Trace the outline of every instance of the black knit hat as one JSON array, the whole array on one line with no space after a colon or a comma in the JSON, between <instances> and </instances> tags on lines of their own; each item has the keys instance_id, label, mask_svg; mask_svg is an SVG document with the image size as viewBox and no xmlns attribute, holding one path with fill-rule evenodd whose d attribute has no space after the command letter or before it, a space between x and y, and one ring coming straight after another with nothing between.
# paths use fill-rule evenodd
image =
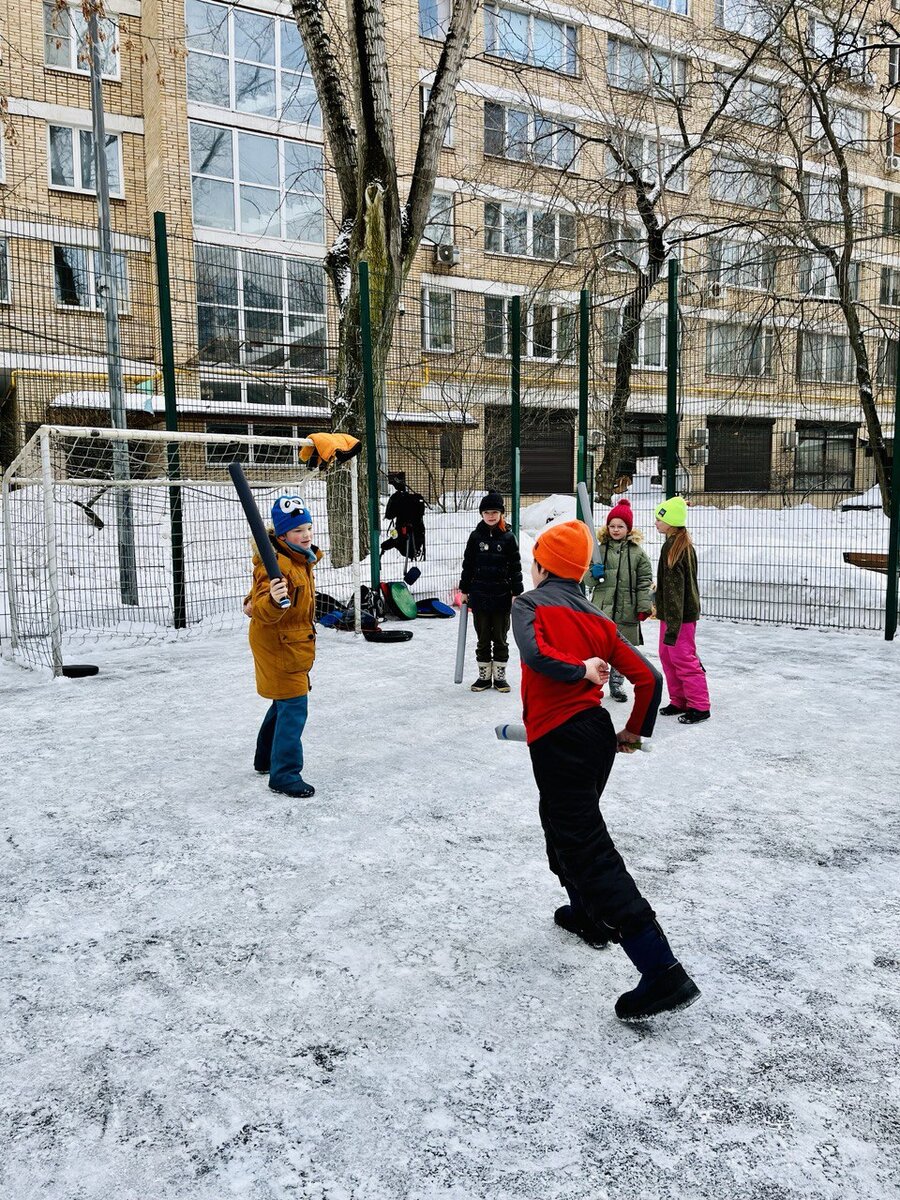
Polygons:
<instances>
[{"instance_id":1,"label":"black knit hat","mask_svg":"<svg viewBox=\"0 0 900 1200\"><path fill-rule=\"evenodd\" d=\"M502 495L496 491L489 491L481 500L479 506L479 512L483 514L486 511L498 511L501 513L505 513L505 507Z\"/></svg>"}]
</instances>

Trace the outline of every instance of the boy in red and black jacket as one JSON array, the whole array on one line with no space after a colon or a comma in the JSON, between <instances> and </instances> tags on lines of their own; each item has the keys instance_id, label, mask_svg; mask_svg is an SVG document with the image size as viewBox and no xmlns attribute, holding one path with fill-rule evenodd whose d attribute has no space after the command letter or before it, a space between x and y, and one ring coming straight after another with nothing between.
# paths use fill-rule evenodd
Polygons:
<instances>
[{"instance_id":1,"label":"boy in red and black jacket","mask_svg":"<svg viewBox=\"0 0 900 1200\"><path fill-rule=\"evenodd\" d=\"M571 903L556 910L555 922L595 946L617 940L642 976L636 988L619 997L614 1011L621 1020L636 1020L692 1004L700 991L674 956L650 905L637 888L611 838L598 807L616 752L633 752L642 738L651 736L661 695L661 675L634 647L619 636L615 624L583 597L579 584L591 560L592 538L585 524L575 521L550 527L535 541L532 579L536 589L515 599L511 623L522 661L523 715L535 779L540 793L540 813L550 868L568 892ZM617 736L608 713L600 706L609 663L635 686L634 707L624 729Z\"/></svg>"}]
</instances>

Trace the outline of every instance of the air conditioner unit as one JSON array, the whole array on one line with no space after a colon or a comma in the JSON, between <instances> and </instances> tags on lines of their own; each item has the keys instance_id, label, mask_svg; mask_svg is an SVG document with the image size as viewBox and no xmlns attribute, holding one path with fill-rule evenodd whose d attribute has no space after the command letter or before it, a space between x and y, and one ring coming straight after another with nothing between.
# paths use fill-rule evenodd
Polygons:
<instances>
[{"instance_id":1,"label":"air conditioner unit","mask_svg":"<svg viewBox=\"0 0 900 1200\"><path fill-rule=\"evenodd\" d=\"M707 285L706 294L707 302L715 304L722 302L727 295L728 290L726 285L718 281L712 281Z\"/></svg>"},{"instance_id":2,"label":"air conditioner unit","mask_svg":"<svg viewBox=\"0 0 900 1200\"><path fill-rule=\"evenodd\" d=\"M799 437L797 431L788 431L783 434L782 439L782 448L786 451L792 451L798 449Z\"/></svg>"},{"instance_id":3,"label":"air conditioner unit","mask_svg":"<svg viewBox=\"0 0 900 1200\"><path fill-rule=\"evenodd\" d=\"M434 257L436 264L451 267L457 265L460 259L460 252L457 246L449 244L440 244L435 246L434 251Z\"/></svg>"},{"instance_id":4,"label":"air conditioner unit","mask_svg":"<svg viewBox=\"0 0 900 1200\"><path fill-rule=\"evenodd\" d=\"M589 429L587 436L587 443L589 447L598 448L603 442L604 438L603 431L596 429Z\"/></svg>"},{"instance_id":5,"label":"air conditioner unit","mask_svg":"<svg viewBox=\"0 0 900 1200\"><path fill-rule=\"evenodd\" d=\"M892 154L886 155L885 164L886 171L896 171L900 170L900 155Z\"/></svg>"},{"instance_id":6,"label":"air conditioner unit","mask_svg":"<svg viewBox=\"0 0 900 1200\"><path fill-rule=\"evenodd\" d=\"M688 444L690 449L699 448L708 445L709 437L709 430L705 427L700 427L691 431Z\"/></svg>"},{"instance_id":7,"label":"air conditioner unit","mask_svg":"<svg viewBox=\"0 0 900 1200\"><path fill-rule=\"evenodd\" d=\"M695 447L690 450L690 465L695 467L698 466L707 466L709 458L709 450L707 446Z\"/></svg>"}]
</instances>

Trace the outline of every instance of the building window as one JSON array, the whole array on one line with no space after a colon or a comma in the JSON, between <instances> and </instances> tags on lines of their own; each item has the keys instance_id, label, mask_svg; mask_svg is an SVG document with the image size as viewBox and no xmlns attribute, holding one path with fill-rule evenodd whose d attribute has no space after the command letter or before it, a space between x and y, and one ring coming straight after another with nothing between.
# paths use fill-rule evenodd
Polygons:
<instances>
[{"instance_id":1,"label":"building window","mask_svg":"<svg viewBox=\"0 0 900 1200\"><path fill-rule=\"evenodd\" d=\"M452 194L434 191L432 194L427 221L423 234L423 241L438 245L452 245L454 241L454 199Z\"/></svg>"},{"instance_id":2,"label":"building window","mask_svg":"<svg viewBox=\"0 0 900 1200\"><path fill-rule=\"evenodd\" d=\"M732 74L724 71L716 71L714 102L722 107L722 115L741 122L773 127L781 122L780 93L777 86L744 76L737 78Z\"/></svg>"},{"instance_id":3,"label":"building window","mask_svg":"<svg viewBox=\"0 0 900 1200\"><path fill-rule=\"evenodd\" d=\"M804 203L807 210L808 219L825 223L840 223L844 220L840 191L840 181L838 177L814 175L807 173L803 175L802 188ZM861 187L850 185L847 189L847 201L851 214L855 217L861 216L863 193Z\"/></svg>"},{"instance_id":4,"label":"building window","mask_svg":"<svg viewBox=\"0 0 900 1200\"><path fill-rule=\"evenodd\" d=\"M887 306L900 307L900 269L886 266L881 268L880 295L880 303Z\"/></svg>"},{"instance_id":5,"label":"building window","mask_svg":"<svg viewBox=\"0 0 900 1200\"><path fill-rule=\"evenodd\" d=\"M296 22L246 10L230 4L211 3L206 0L186 0L188 61L187 68L188 99L196 103L319 127L322 121L314 84Z\"/></svg>"},{"instance_id":6,"label":"building window","mask_svg":"<svg viewBox=\"0 0 900 1200\"><path fill-rule=\"evenodd\" d=\"M576 313L574 309L550 303L537 302L530 306L523 305L521 311L521 356L528 358L561 361L569 360L574 356L576 343ZM485 355L509 356L511 352L512 303L509 298L497 296L484 296Z\"/></svg>"},{"instance_id":7,"label":"building window","mask_svg":"<svg viewBox=\"0 0 900 1200\"><path fill-rule=\"evenodd\" d=\"M773 334L758 323L747 325L734 323L708 324L706 332L706 368L709 375L760 377L771 375L772 369Z\"/></svg>"},{"instance_id":8,"label":"building window","mask_svg":"<svg viewBox=\"0 0 900 1200\"><path fill-rule=\"evenodd\" d=\"M52 188L95 193L94 164L94 140L92 131L63 126L49 125L49 183ZM106 134L106 157L110 196L120 198L124 197L121 160L121 141L117 134Z\"/></svg>"},{"instance_id":9,"label":"building window","mask_svg":"<svg viewBox=\"0 0 900 1200\"><path fill-rule=\"evenodd\" d=\"M671 100L684 98L686 92L687 64L684 58L641 46L610 36L607 45L607 70L609 86L631 91L648 92L657 97Z\"/></svg>"},{"instance_id":10,"label":"building window","mask_svg":"<svg viewBox=\"0 0 900 1200\"><path fill-rule=\"evenodd\" d=\"M842 147L860 149L865 141L865 113L861 110L827 101L824 124L814 104L810 105L810 137L817 142L827 142L825 123L829 126L836 141Z\"/></svg>"},{"instance_id":11,"label":"building window","mask_svg":"<svg viewBox=\"0 0 900 1200\"><path fill-rule=\"evenodd\" d=\"M449 27L452 8L451 0L419 0L419 29L421 37L443 40Z\"/></svg>"},{"instance_id":12,"label":"building window","mask_svg":"<svg viewBox=\"0 0 900 1200\"><path fill-rule=\"evenodd\" d=\"M45 0L43 8L44 16L44 60L46 66L86 74L90 74L90 47L87 22L80 4L57 4L55 0ZM106 15L99 18L101 75L109 79L119 79L118 22L115 15Z\"/></svg>"},{"instance_id":13,"label":"building window","mask_svg":"<svg viewBox=\"0 0 900 1200\"><path fill-rule=\"evenodd\" d=\"M453 148L454 143L456 116L456 104L455 98L448 123L444 133L442 148ZM430 99L431 93L431 88L423 85L419 87L420 106L419 104L420 128L422 126Z\"/></svg>"},{"instance_id":14,"label":"building window","mask_svg":"<svg viewBox=\"0 0 900 1200\"><path fill-rule=\"evenodd\" d=\"M630 172L636 172L646 184L657 183L668 191L687 192L685 161L680 161L682 148L648 138L627 134L617 147L618 153L625 162L620 163L612 149L608 147L606 153L606 173L611 180L630 181Z\"/></svg>"},{"instance_id":15,"label":"building window","mask_svg":"<svg viewBox=\"0 0 900 1200\"><path fill-rule=\"evenodd\" d=\"M490 202L485 204L485 249L489 252L570 263L574 261L575 247L575 215L568 213L558 213L509 204Z\"/></svg>"},{"instance_id":16,"label":"building window","mask_svg":"<svg viewBox=\"0 0 900 1200\"><path fill-rule=\"evenodd\" d=\"M606 244L609 269L619 271L642 271L647 263L648 251L645 232L642 226L620 219L613 219L606 224Z\"/></svg>"},{"instance_id":17,"label":"building window","mask_svg":"<svg viewBox=\"0 0 900 1200\"><path fill-rule=\"evenodd\" d=\"M677 15L688 15L688 0L645 0L653 7L665 10Z\"/></svg>"},{"instance_id":18,"label":"building window","mask_svg":"<svg viewBox=\"0 0 900 1200\"><path fill-rule=\"evenodd\" d=\"M770 291L774 288L776 259L773 248L761 240L739 241L716 238L710 241L709 260L709 275L711 280L732 287Z\"/></svg>"},{"instance_id":19,"label":"building window","mask_svg":"<svg viewBox=\"0 0 900 1200\"><path fill-rule=\"evenodd\" d=\"M900 193L894 193L886 192L884 199L883 233L891 235L900 234Z\"/></svg>"},{"instance_id":20,"label":"building window","mask_svg":"<svg viewBox=\"0 0 900 1200\"><path fill-rule=\"evenodd\" d=\"M748 162L719 155L713 158L710 171L710 196L713 200L760 209L775 209L778 205L777 181L773 171Z\"/></svg>"},{"instance_id":21,"label":"building window","mask_svg":"<svg viewBox=\"0 0 900 1200\"><path fill-rule=\"evenodd\" d=\"M877 373L878 382L884 386L895 387L897 375L898 353L900 349L900 340L883 337L880 341L878 352Z\"/></svg>"},{"instance_id":22,"label":"building window","mask_svg":"<svg viewBox=\"0 0 900 1200\"><path fill-rule=\"evenodd\" d=\"M705 473L705 489L710 492L769 491L771 484L772 431L774 422L770 419L732 418L719 418L709 417L708 421L709 437L709 458Z\"/></svg>"},{"instance_id":23,"label":"building window","mask_svg":"<svg viewBox=\"0 0 900 1200\"><path fill-rule=\"evenodd\" d=\"M795 488L805 491L851 491L854 486L856 443L857 432L855 426L838 424L797 422L798 444L795 460Z\"/></svg>"},{"instance_id":24,"label":"building window","mask_svg":"<svg viewBox=\"0 0 900 1200\"><path fill-rule=\"evenodd\" d=\"M889 86L896 86L900 81L900 45L891 45L889 49L888 74L888 80Z\"/></svg>"},{"instance_id":25,"label":"building window","mask_svg":"<svg viewBox=\"0 0 900 1200\"><path fill-rule=\"evenodd\" d=\"M764 40L772 24L771 12L762 0L715 0L715 21L717 26L724 29L755 40Z\"/></svg>"},{"instance_id":26,"label":"building window","mask_svg":"<svg viewBox=\"0 0 900 1200\"><path fill-rule=\"evenodd\" d=\"M535 111L488 102L484 106L484 154L516 161L528 161L540 166L554 167L563 170L570 170L574 168L578 150L578 145L574 128L550 119Z\"/></svg>"},{"instance_id":27,"label":"building window","mask_svg":"<svg viewBox=\"0 0 900 1200\"><path fill-rule=\"evenodd\" d=\"M325 281L321 263L199 243L195 244L199 355L201 362L242 364L271 368L286 367L306 371L324 371L326 363Z\"/></svg>"},{"instance_id":28,"label":"building window","mask_svg":"<svg viewBox=\"0 0 900 1200\"><path fill-rule=\"evenodd\" d=\"M99 251L93 249L60 245L53 245L55 293L56 303L61 306L97 311L104 309L104 282ZM112 253L113 285L116 289L117 306L120 313L127 312L129 299L126 260L125 253Z\"/></svg>"},{"instance_id":29,"label":"building window","mask_svg":"<svg viewBox=\"0 0 900 1200\"><path fill-rule=\"evenodd\" d=\"M0 238L0 303L9 303L11 299L9 269L9 264L8 241L4 238Z\"/></svg>"},{"instance_id":30,"label":"building window","mask_svg":"<svg viewBox=\"0 0 900 1200\"><path fill-rule=\"evenodd\" d=\"M577 72L577 26L500 5L490 3L485 5L484 14L485 53L545 69L572 75Z\"/></svg>"},{"instance_id":31,"label":"building window","mask_svg":"<svg viewBox=\"0 0 900 1200\"><path fill-rule=\"evenodd\" d=\"M638 330L636 344L631 361L634 366L646 369L664 369L666 364L665 318L661 315L650 314L642 316ZM603 362L607 364L616 364L621 337L622 313L606 308L603 312Z\"/></svg>"},{"instance_id":32,"label":"building window","mask_svg":"<svg viewBox=\"0 0 900 1200\"><path fill-rule=\"evenodd\" d=\"M859 26L851 27L845 17L843 25L837 26L819 17L811 16L809 20L807 43L809 49L814 56L834 64L835 68L845 71L849 75L858 79L865 77L867 65L867 39L860 31Z\"/></svg>"},{"instance_id":33,"label":"building window","mask_svg":"<svg viewBox=\"0 0 900 1200\"><path fill-rule=\"evenodd\" d=\"M439 449L440 455L440 470L461 470L463 465L463 429L458 426L448 426L443 429L440 435Z\"/></svg>"},{"instance_id":34,"label":"building window","mask_svg":"<svg viewBox=\"0 0 900 1200\"><path fill-rule=\"evenodd\" d=\"M226 466L235 461L270 467L295 466L298 460L298 448L294 446L271 446L236 443L215 443L206 445L206 463L211 466ZM243 437L252 436L300 439L306 435L305 428L292 425L249 424L230 422L208 422L206 429L208 434L224 434Z\"/></svg>"},{"instance_id":35,"label":"building window","mask_svg":"<svg viewBox=\"0 0 900 1200\"><path fill-rule=\"evenodd\" d=\"M208 410L242 410L242 416L249 407L252 411L256 406L300 408L311 410L309 416L319 421L329 414L327 387L318 387L307 384L291 384L261 382L250 377L241 382L226 379L208 378L201 380L201 401Z\"/></svg>"},{"instance_id":36,"label":"building window","mask_svg":"<svg viewBox=\"0 0 900 1200\"><path fill-rule=\"evenodd\" d=\"M422 347L430 351L452 351L454 346L453 329L453 293L447 289L423 288L421 294Z\"/></svg>"},{"instance_id":37,"label":"building window","mask_svg":"<svg viewBox=\"0 0 900 1200\"><path fill-rule=\"evenodd\" d=\"M812 382L849 383L855 379L856 365L849 338L844 334L835 334L817 331L802 330L798 334L798 349L797 372L799 380Z\"/></svg>"},{"instance_id":38,"label":"building window","mask_svg":"<svg viewBox=\"0 0 900 1200\"><path fill-rule=\"evenodd\" d=\"M799 287L801 295L831 300L840 299L840 294L837 277L830 261L824 255L808 253L800 256ZM848 281L852 300L858 299L859 293L860 263L849 263L848 268Z\"/></svg>"},{"instance_id":39,"label":"building window","mask_svg":"<svg viewBox=\"0 0 900 1200\"><path fill-rule=\"evenodd\" d=\"M199 226L240 231L247 234L322 244L324 239L322 148L318 145L265 136L230 128L190 122L190 141L194 223Z\"/></svg>"}]
</instances>

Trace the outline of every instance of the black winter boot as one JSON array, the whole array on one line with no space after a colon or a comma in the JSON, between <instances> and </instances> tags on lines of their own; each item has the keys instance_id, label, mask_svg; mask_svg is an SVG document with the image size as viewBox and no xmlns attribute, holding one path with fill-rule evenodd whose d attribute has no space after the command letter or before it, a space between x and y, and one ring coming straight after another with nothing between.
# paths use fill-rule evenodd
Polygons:
<instances>
[{"instance_id":1,"label":"black winter boot","mask_svg":"<svg viewBox=\"0 0 900 1200\"><path fill-rule=\"evenodd\" d=\"M473 692L482 692L492 688L492 663L478 663L479 671L479 676L472 684L470 690Z\"/></svg>"},{"instance_id":2,"label":"black winter boot","mask_svg":"<svg viewBox=\"0 0 900 1200\"><path fill-rule=\"evenodd\" d=\"M699 999L700 990L676 959L659 925L654 921L638 934L622 940L622 948L642 975L636 988L619 996L615 1006L616 1017L624 1021L638 1021L660 1013L682 1009Z\"/></svg>"},{"instance_id":3,"label":"black winter boot","mask_svg":"<svg viewBox=\"0 0 900 1200\"><path fill-rule=\"evenodd\" d=\"M610 686L610 695L612 699L618 702L627 702L627 695L621 688L621 686Z\"/></svg>"},{"instance_id":4,"label":"black winter boot","mask_svg":"<svg viewBox=\"0 0 900 1200\"><path fill-rule=\"evenodd\" d=\"M678 718L680 724L695 724L709 719L711 714L709 710L700 710L688 707Z\"/></svg>"},{"instance_id":5,"label":"black winter boot","mask_svg":"<svg viewBox=\"0 0 900 1200\"><path fill-rule=\"evenodd\" d=\"M674 716L682 714L686 712L685 708L670 703L658 709L661 716Z\"/></svg>"},{"instance_id":6,"label":"black winter boot","mask_svg":"<svg viewBox=\"0 0 900 1200\"><path fill-rule=\"evenodd\" d=\"M554 916L555 923L560 927L576 935L592 947L601 948L609 944L610 936L593 924L584 912L578 911L570 905L564 905L556 909Z\"/></svg>"}]
</instances>

